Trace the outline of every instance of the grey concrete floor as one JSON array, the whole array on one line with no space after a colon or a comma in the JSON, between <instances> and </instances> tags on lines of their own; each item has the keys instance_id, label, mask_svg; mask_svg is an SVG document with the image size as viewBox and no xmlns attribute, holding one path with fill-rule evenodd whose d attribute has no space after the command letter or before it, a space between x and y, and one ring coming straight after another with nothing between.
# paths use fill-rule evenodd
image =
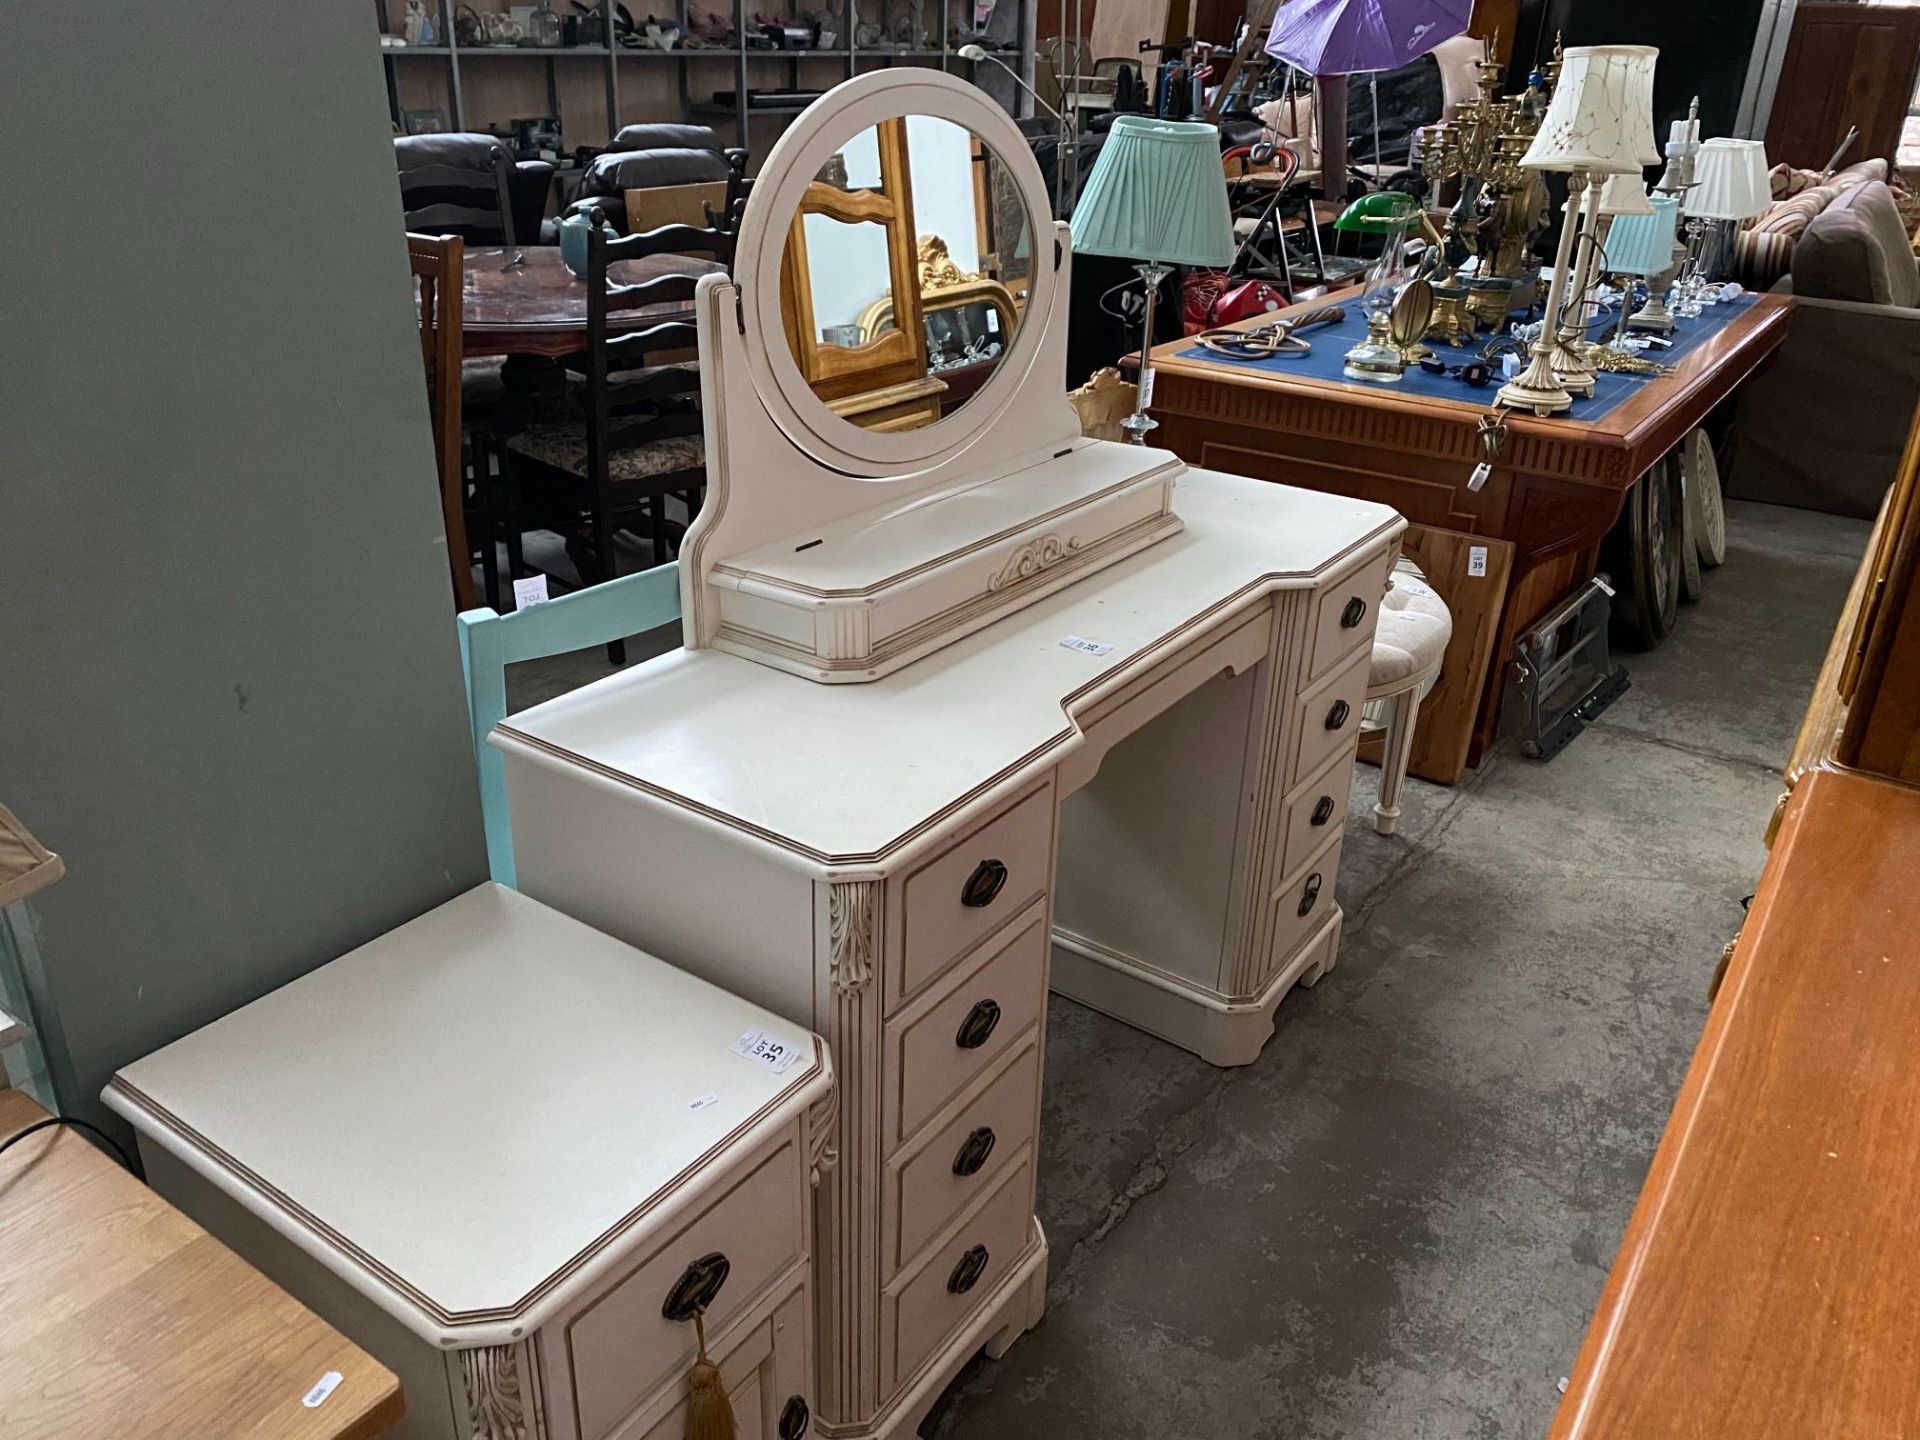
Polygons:
<instances>
[{"instance_id":1,"label":"grey concrete floor","mask_svg":"<svg viewBox=\"0 0 1920 1440\"><path fill-rule=\"evenodd\" d=\"M1729 557L1661 650L1625 657L1633 687L1593 728L1547 765L1499 752L1451 790L1409 781L1397 837L1371 831L1375 772L1361 768L1338 889L1348 917L1338 968L1282 1005L1276 1035L1255 1065L1226 1071L1056 996L1050 1010L1039 1208L1052 1248L1048 1317L999 1361L973 1361L921 1428L930 1440L1500 1440L1544 1436L1706 1013L1705 987L1764 861L1762 835L1787 753L1868 531L1865 523L1737 502L1729 506ZM599 652L516 668L514 709L607 673ZM635 660L676 641L669 634L633 644Z\"/></svg>"},{"instance_id":2,"label":"grey concrete floor","mask_svg":"<svg viewBox=\"0 0 1920 1440\"><path fill-rule=\"evenodd\" d=\"M1544 1435L1706 1014L1705 986L1765 858L1761 834L1780 787L1778 775L1867 535L1865 523L1738 502L1730 506L1728 558L1660 651L1625 657L1634 687L1590 730L1547 765L1500 752L1451 790L1410 781L1398 836L1381 838L1369 826L1375 771L1361 770L1338 888L1348 919L1338 969L1282 1004L1276 1035L1255 1065L1226 1072L1057 996L1050 1010L1039 1211L1053 1250L1047 1319L999 1361L975 1360L921 1430L946 1440L1485 1440Z\"/></svg>"}]
</instances>

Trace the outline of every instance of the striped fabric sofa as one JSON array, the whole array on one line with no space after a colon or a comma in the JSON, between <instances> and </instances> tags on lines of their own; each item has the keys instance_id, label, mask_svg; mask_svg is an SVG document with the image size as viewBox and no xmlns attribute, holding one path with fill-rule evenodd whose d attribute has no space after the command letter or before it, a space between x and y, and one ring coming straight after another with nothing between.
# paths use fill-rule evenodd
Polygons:
<instances>
[{"instance_id":1,"label":"striped fabric sofa","mask_svg":"<svg viewBox=\"0 0 1920 1440\"><path fill-rule=\"evenodd\" d=\"M1867 181L1887 181L1888 169L1885 159L1868 159L1824 178L1817 172L1777 164L1769 174L1773 203L1758 219L1740 230L1734 240L1734 278L1750 289L1765 291L1790 272L1793 248L1814 218L1844 191Z\"/></svg>"}]
</instances>

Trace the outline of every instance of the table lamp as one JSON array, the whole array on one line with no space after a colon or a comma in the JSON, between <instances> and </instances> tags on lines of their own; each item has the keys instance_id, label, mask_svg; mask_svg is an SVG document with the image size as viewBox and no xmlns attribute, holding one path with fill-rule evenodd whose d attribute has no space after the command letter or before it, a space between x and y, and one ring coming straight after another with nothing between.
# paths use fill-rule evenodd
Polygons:
<instances>
[{"instance_id":1,"label":"table lamp","mask_svg":"<svg viewBox=\"0 0 1920 1440\"><path fill-rule=\"evenodd\" d=\"M1645 278L1648 282L1648 299L1643 307L1625 320L1625 326L1668 333L1673 329L1674 319L1665 302L1665 285L1657 281L1673 269L1679 202L1674 195L1660 194L1647 197L1647 212L1616 217L1606 241L1606 263L1615 274Z\"/></svg>"},{"instance_id":2,"label":"table lamp","mask_svg":"<svg viewBox=\"0 0 1920 1440\"><path fill-rule=\"evenodd\" d=\"M1608 174L1635 173L1659 159L1652 128L1652 82L1657 49L1643 46L1611 45L1567 48L1559 80L1539 129L1520 163L1523 168L1569 172L1569 208L1581 201L1581 222L1576 226L1571 215L1562 225L1545 315L1525 371L1500 389L1498 403L1546 416L1571 407L1570 387L1591 393L1595 377L1581 350L1578 326L1562 323L1577 231L1596 233L1602 184ZM1585 269L1592 251L1581 258Z\"/></svg>"},{"instance_id":3,"label":"table lamp","mask_svg":"<svg viewBox=\"0 0 1920 1440\"><path fill-rule=\"evenodd\" d=\"M1703 142L1695 158L1695 185L1683 202L1688 221L1689 245L1693 263L1693 297L1697 301L1707 282L1719 273L1719 257L1730 247L1720 242L1738 222L1760 215L1772 203L1767 162L1763 141L1714 137Z\"/></svg>"},{"instance_id":4,"label":"table lamp","mask_svg":"<svg viewBox=\"0 0 1920 1440\"><path fill-rule=\"evenodd\" d=\"M1583 233L1575 234L1575 274L1567 306L1572 318L1562 326L1562 344L1566 351L1582 357L1588 389L1597 364L1588 342L1587 298L1593 286L1606 271L1617 268L1611 264L1613 239L1622 216L1650 216L1655 212L1646 195L1645 183L1638 172L1608 174L1599 189L1596 222ZM1562 373L1562 360L1556 355L1556 372L1569 391L1577 387L1568 373ZM1571 222L1575 206L1571 194L1563 210ZM1597 224L1607 221L1604 242Z\"/></svg>"},{"instance_id":5,"label":"table lamp","mask_svg":"<svg viewBox=\"0 0 1920 1440\"><path fill-rule=\"evenodd\" d=\"M1151 349L1157 288L1174 265L1225 267L1234 259L1235 245L1217 129L1211 124L1169 121L1124 114L1116 119L1091 171L1071 221L1076 253L1132 258L1145 286L1145 313L1136 409L1122 424L1130 442L1144 446L1146 433L1157 424L1144 413L1152 395Z\"/></svg>"},{"instance_id":6,"label":"table lamp","mask_svg":"<svg viewBox=\"0 0 1920 1440\"><path fill-rule=\"evenodd\" d=\"M1335 232L1379 235L1382 239L1382 251L1370 269L1360 305L1367 322L1367 334L1346 353L1342 372L1350 378L1382 383L1397 383L1404 375L1408 357L1391 336L1390 315L1395 298L1394 282L1402 266L1406 233L1419 218L1419 202L1413 196L1397 191L1376 191L1355 199L1334 222Z\"/></svg>"}]
</instances>

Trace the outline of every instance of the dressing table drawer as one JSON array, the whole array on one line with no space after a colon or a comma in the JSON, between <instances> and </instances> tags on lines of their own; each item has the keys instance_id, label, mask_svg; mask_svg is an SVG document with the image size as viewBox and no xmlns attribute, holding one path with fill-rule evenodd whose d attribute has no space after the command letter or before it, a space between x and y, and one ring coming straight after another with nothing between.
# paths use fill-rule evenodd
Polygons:
<instances>
[{"instance_id":1,"label":"dressing table drawer","mask_svg":"<svg viewBox=\"0 0 1920 1440\"><path fill-rule=\"evenodd\" d=\"M1038 1044L1029 1044L969 1100L964 1100L950 1121L930 1127L912 1154L895 1160L888 1168L883 1207L883 1272L887 1278L912 1261L918 1252L965 1208L992 1187L1007 1168L1016 1162L1035 1132L1039 1098L1040 1060Z\"/></svg>"},{"instance_id":2,"label":"dressing table drawer","mask_svg":"<svg viewBox=\"0 0 1920 1440\"><path fill-rule=\"evenodd\" d=\"M1050 782L1035 790L908 876L902 889L903 943L895 1002L907 998L1046 891L1051 868L1055 804Z\"/></svg>"},{"instance_id":3,"label":"dressing table drawer","mask_svg":"<svg viewBox=\"0 0 1920 1440\"><path fill-rule=\"evenodd\" d=\"M971 1318L1025 1253L1033 1238L1031 1152L1023 1152L1004 1181L931 1251L917 1268L883 1290L881 1302L882 1333L881 1390L889 1394L909 1378L938 1346Z\"/></svg>"},{"instance_id":4,"label":"dressing table drawer","mask_svg":"<svg viewBox=\"0 0 1920 1440\"><path fill-rule=\"evenodd\" d=\"M891 1144L905 1140L1000 1057L1014 1048L1042 1015L1049 944L1045 904L1033 904L981 961L938 992L915 1003L884 1026L884 1139Z\"/></svg>"},{"instance_id":5,"label":"dressing table drawer","mask_svg":"<svg viewBox=\"0 0 1920 1440\"><path fill-rule=\"evenodd\" d=\"M1264 970L1267 978L1278 972L1288 957L1336 911L1335 886L1342 845L1337 833L1332 844L1304 864L1276 893L1272 902L1273 921L1267 952L1270 959Z\"/></svg>"},{"instance_id":6,"label":"dressing table drawer","mask_svg":"<svg viewBox=\"0 0 1920 1440\"><path fill-rule=\"evenodd\" d=\"M1317 775L1299 785L1284 802L1279 822L1280 848L1277 871L1289 875L1319 845L1342 832L1350 806L1350 791L1355 755L1351 750L1337 758Z\"/></svg>"},{"instance_id":7,"label":"dressing table drawer","mask_svg":"<svg viewBox=\"0 0 1920 1440\"><path fill-rule=\"evenodd\" d=\"M1293 718L1294 756L1287 783L1291 786L1300 777L1311 775L1336 754L1353 752L1361 724L1361 714L1371 662L1371 647L1366 647L1332 677L1296 702Z\"/></svg>"},{"instance_id":8,"label":"dressing table drawer","mask_svg":"<svg viewBox=\"0 0 1920 1440\"><path fill-rule=\"evenodd\" d=\"M1371 640L1386 587L1392 551L1380 552L1357 568L1346 573L1319 592L1315 602L1311 659L1306 679L1309 684L1322 678L1359 644Z\"/></svg>"}]
</instances>

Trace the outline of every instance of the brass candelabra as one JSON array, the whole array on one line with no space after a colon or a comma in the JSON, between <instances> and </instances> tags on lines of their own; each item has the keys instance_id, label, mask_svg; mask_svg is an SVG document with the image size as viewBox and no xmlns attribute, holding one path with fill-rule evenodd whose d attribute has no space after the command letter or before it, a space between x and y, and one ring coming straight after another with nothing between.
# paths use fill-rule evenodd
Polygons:
<instances>
[{"instance_id":1,"label":"brass candelabra","mask_svg":"<svg viewBox=\"0 0 1920 1440\"><path fill-rule=\"evenodd\" d=\"M1502 97L1496 36L1484 44L1476 98L1453 118L1423 132L1418 158L1423 174L1438 187L1458 183L1459 193L1448 211L1442 237L1442 276L1435 281L1435 312L1428 334L1435 339L1463 345L1480 329L1497 329L1512 312L1529 308L1538 282L1538 265L1531 256L1531 244L1548 220L1547 192L1537 173L1520 166L1544 115L1560 70L1561 50L1557 39L1553 58L1520 94Z\"/></svg>"}]
</instances>

